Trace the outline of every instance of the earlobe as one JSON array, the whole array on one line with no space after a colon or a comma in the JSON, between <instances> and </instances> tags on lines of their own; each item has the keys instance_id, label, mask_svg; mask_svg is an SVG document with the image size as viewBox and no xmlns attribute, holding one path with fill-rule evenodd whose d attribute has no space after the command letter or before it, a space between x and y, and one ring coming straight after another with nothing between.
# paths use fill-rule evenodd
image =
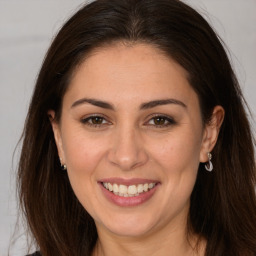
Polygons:
<instances>
[{"instance_id":1,"label":"earlobe","mask_svg":"<svg viewBox=\"0 0 256 256\"><path fill-rule=\"evenodd\" d=\"M210 120L205 126L200 155L200 162L206 162L209 160L208 155L213 149L217 141L220 129L224 119L225 112L223 108L224 107L217 105L219 106L215 106Z\"/></svg>"},{"instance_id":2,"label":"earlobe","mask_svg":"<svg viewBox=\"0 0 256 256\"><path fill-rule=\"evenodd\" d=\"M57 147L59 158L62 159L61 162L65 162L65 157L64 155L62 141L60 128L59 124L55 119L55 111L51 110L48 111L48 116L51 123L52 128L54 135L55 142Z\"/></svg>"}]
</instances>

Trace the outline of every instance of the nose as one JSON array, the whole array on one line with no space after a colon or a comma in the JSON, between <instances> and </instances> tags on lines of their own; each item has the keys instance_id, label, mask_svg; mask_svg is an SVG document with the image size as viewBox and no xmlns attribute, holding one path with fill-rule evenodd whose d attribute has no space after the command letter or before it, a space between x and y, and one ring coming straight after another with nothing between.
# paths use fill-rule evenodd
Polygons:
<instances>
[{"instance_id":1,"label":"nose","mask_svg":"<svg viewBox=\"0 0 256 256\"><path fill-rule=\"evenodd\" d=\"M135 168L143 165L147 162L148 158L140 131L138 131L134 128L130 127L119 127L113 135L111 146L108 155L108 161L117 166L123 170L131 170Z\"/></svg>"}]
</instances>

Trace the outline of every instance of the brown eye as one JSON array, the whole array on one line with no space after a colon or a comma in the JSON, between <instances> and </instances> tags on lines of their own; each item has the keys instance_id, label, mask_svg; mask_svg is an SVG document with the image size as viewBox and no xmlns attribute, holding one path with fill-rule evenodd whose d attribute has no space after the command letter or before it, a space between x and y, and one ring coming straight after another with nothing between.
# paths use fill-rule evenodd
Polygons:
<instances>
[{"instance_id":1,"label":"brown eye","mask_svg":"<svg viewBox=\"0 0 256 256\"><path fill-rule=\"evenodd\" d=\"M177 123L173 120L174 119L168 116L162 116L158 115L160 116L156 116L150 119L147 123L148 125L158 128L167 127L175 124Z\"/></svg>"},{"instance_id":2,"label":"brown eye","mask_svg":"<svg viewBox=\"0 0 256 256\"><path fill-rule=\"evenodd\" d=\"M97 125L102 124L104 119L101 117L99 117L95 116L97 117L93 117L92 116L91 121L92 124L96 124Z\"/></svg>"},{"instance_id":3,"label":"brown eye","mask_svg":"<svg viewBox=\"0 0 256 256\"><path fill-rule=\"evenodd\" d=\"M166 118L162 117L155 117L157 118L153 118L155 126L156 125L165 125L166 123Z\"/></svg>"},{"instance_id":4,"label":"brown eye","mask_svg":"<svg viewBox=\"0 0 256 256\"><path fill-rule=\"evenodd\" d=\"M109 123L104 117L95 115L96 116L90 116L81 120L82 123L89 126L100 127L104 125L110 124Z\"/></svg>"}]
</instances>

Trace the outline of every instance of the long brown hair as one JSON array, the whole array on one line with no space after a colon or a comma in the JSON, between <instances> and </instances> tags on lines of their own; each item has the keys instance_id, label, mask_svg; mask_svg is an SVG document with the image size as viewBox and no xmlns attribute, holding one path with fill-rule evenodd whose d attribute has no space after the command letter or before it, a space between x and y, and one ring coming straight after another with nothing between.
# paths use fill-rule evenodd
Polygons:
<instances>
[{"instance_id":1,"label":"long brown hair","mask_svg":"<svg viewBox=\"0 0 256 256\"><path fill-rule=\"evenodd\" d=\"M213 154L214 172L208 174L200 164L197 180L191 196L191 205L188 220L188 228L207 241L206 256L237 255L256 255L256 202L255 193L256 175L254 149L255 145L246 112L246 104L224 48L217 35L201 15L181 1L173 0L98 0L80 9L74 16L70 18L58 33L48 51L38 77L25 124L22 149L18 172L18 186L21 206L30 231L43 255L64 256L90 255L97 239L97 234L94 221L78 201L73 192L66 173L61 170L53 134L47 113L51 109L55 111L57 122L61 116L62 100L76 67L81 63L92 50L107 44L120 41L133 43L141 42L150 44L160 49L187 70L189 82L198 96L204 123L209 122L214 107L221 104L226 114Z\"/></svg>"}]
</instances>

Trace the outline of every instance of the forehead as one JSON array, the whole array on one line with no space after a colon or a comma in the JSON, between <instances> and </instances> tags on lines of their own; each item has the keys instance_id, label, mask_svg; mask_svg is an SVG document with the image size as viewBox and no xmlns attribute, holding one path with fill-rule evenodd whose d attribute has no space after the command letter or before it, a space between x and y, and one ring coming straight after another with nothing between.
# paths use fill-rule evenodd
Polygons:
<instances>
[{"instance_id":1,"label":"forehead","mask_svg":"<svg viewBox=\"0 0 256 256\"><path fill-rule=\"evenodd\" d=\"M137 97L141 97L147 100L152 100L152 97L162 98L167 95L179 98L190 97L194 92L187 79L188 73L177 63L154 46L146 44L138 44L128 45L117 43L112 45L100 48L92 52L79 66L74 73L67 94L73 98L82 97L93 97L102 96L106 100L114 100L113 96L128 100Z\"/></svg>"},{"instance_id":2,"label":"forehead","mask_svg":"<svg viewBox=\"0 0 256 256\"><path fill-rule=\"evenodd\" d=\"M163 74L167 70L174 69L178 72L185 78L188 77L188 72L183 68L169 56L161 50L153 45L142 43L113 43L104 47L100 47L92 51L78 67L74 73L74 75L82 69L86 70L92 74L105 71L109 74L114 75L118 75L127 74L128 71L142 71L141 76L149 71L152 75L161 73Z\"/></svg>"}]
</instances>

